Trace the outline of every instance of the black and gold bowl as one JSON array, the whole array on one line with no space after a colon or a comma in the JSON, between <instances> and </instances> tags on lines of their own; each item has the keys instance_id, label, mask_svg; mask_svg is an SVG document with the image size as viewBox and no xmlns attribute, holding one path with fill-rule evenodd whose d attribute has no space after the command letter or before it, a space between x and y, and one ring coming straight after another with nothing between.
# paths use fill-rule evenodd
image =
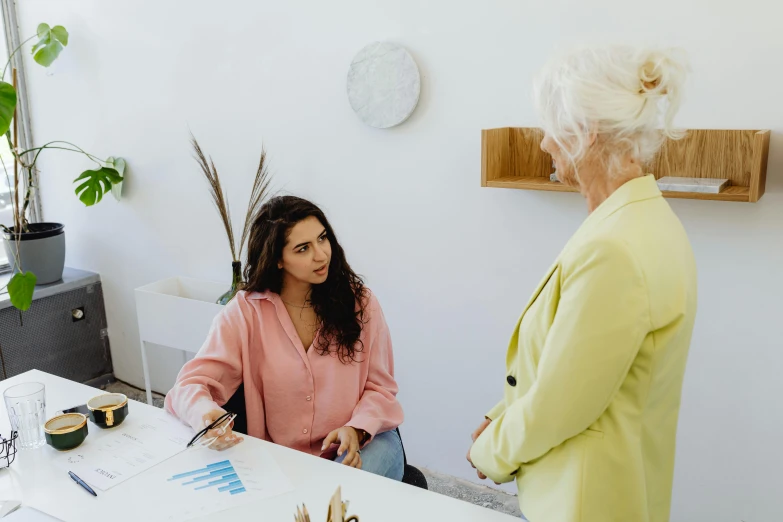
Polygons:
<instances>
[{"instance_id":1,"label":"black and gold bowl","mask_svg":"<svg viewBox=\"0 0 783 522\"><path fill-rule=\"evenodd\" d=\"M69 450L77 447L84 441L88 434L87 417L80 413L67 413L49 419L44 425L45 437L47 443L57 450Z\"/></svg>"},{"instance_id":2,"label":"black and gold bowl","mask_svg":"<svg viewBox=\"0 0 783 522\"><path fill-rule=\"evenodd\" d=\"M109 393L94 397L87 402L87 407L90 413L90 419L93 423L102 428L111 428L119 425L124 421L128 414L128 399L124 394L118 393Z\"/></svg>"}]
</instances>

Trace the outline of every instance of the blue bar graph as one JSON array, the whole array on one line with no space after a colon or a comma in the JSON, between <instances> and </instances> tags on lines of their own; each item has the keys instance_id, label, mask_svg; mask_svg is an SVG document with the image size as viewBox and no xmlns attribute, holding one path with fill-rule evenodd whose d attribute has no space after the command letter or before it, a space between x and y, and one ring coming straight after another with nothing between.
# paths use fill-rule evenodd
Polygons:
<instances>
[{"instance_id":1,"label":"blue bar graph","mask_svg":"<svg viewBox=\"0 0 783 522\"><path fill-rule=\"evenodd\" d=\"M206 485L201 485L193 488L197 490L204 489L217 485L223 484L234 481L239 478L236 473L232 473L219 479L208 482ZM182 485L186 485L189 483L185 483Z\"/></svg>"},{"instance_id":2,"label":"blue bar graph","mask_svg":"<svg viewBox=\"0 0 783 522\"><path fill-rule=\"evenodd\" d=\"M175 475L167 480L171 481L190 476L197 475L201 474L205 472L209 472L217 468L231 466L231 462L227 460L216 463L208 465L204 468Z\"/></svg>"},{"instance_id":3,"label":"blue bar graph","mask_svg":"<svg viewBox=\"0 0 783 522\"><path fill-rule=\"evenodd\" d=\"M211 471L206 475L198 476L187 482L183 482L183 485L193 484L199 482L206 480L210 480L215 478L225 476L229 474L234 473L234 468L230 466L226 468L222 468L217 471Z\"/></svg>"},{"instance_id":4,"label":"blue bar graph","mask_svg":"<svg viewBox=\"0 0 783 522\"><path fill-rule=\"evenodd\" d=\"M203 468L184 472L175 475L168 479L169 482L185 480L180 484L187 487L192 487L194 491L204 490L210 488L216 488L218 492L234 495L246 492L246 490L229 459L209 464Z\"/></svg>"},{"instance_id":5,"label":"blue bar graph","mask_svg":"<svg viewBox=\"0 0 783 522\"><path fill-rule=\"evenodd\" d=\"M228 485L224 486L218 488L218 491L229 491L233 489L236 489L237 486L242 486L242 482L240 480L236 480L229 483Z\"/></svg>"}]
</instances>

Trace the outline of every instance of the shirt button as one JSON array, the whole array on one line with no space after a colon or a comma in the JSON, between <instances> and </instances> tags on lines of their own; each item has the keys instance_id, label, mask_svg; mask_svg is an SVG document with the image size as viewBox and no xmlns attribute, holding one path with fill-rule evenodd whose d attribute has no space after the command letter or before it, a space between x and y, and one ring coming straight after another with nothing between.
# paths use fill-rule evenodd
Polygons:
<instances>
[{"instance_id":1,"label":"shirt button","mask_svg":"<svg viewBox=\"0 0 783 522\"><path fill-rule=\"evenodd\" d=\"M308 433L308 429L303 429L303 433L306 434Z\"/></svg>"},{"instance_id":2,"label":"shirt button","mask_svg":"<svg viewBox=\"0 0 783 522\"><path fill-rule=\"evenodd\" d=\"M307 396L306 399L307 401L311 401L311 396Z\"/></svg>"},{"instance_id":3,"label":"shirt button","mask_svg":"<svg viewBox=\"0 0 783 522\"><path fill-rule=\"evenodd\" d=\"M507 378L507 382L511 387L516 386L517 382L516 380L513 376L509 375Z\"/></svg>"}]
</instances>

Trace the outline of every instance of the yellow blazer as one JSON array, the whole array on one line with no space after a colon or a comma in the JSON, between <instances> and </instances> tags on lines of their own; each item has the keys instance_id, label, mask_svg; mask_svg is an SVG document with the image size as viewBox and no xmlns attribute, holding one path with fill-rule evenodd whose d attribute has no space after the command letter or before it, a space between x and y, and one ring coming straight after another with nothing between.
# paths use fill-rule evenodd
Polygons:
<instances>
[{"instance_id":1,"label":"yellow blazer","mask_svg":"<svg viewBox=\"0 0 783 522\"><path fill-rule=\"evenodd\" d=\"M512 336L508 350L504 399L486 415L493 420L472 447L470 456L476 468L498 483L517 481L521 509L530 522L660 522L669 520L677 423L683 378L696 310L696 270L693 254L683 227L660 192L652 175L630 181L617 190L584 221L533 294Z\"/></svg>"}]
</instances>

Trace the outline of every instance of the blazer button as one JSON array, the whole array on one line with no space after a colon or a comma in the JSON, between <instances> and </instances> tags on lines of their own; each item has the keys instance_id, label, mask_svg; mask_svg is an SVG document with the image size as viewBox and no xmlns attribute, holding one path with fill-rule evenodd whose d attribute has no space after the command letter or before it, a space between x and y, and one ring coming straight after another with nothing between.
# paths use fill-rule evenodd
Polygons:
<instances>
[{"instance_id":1,"label":"blazer button","mask_svg":"<svg viewBox=\"0 0 783 522\"><path fill-rule=\"evenodd\" d=\"M509 375L507 378L507 382L511 387L516 386L517 382L516 380L513 376Z\"/></svg>"}]
</instances>

